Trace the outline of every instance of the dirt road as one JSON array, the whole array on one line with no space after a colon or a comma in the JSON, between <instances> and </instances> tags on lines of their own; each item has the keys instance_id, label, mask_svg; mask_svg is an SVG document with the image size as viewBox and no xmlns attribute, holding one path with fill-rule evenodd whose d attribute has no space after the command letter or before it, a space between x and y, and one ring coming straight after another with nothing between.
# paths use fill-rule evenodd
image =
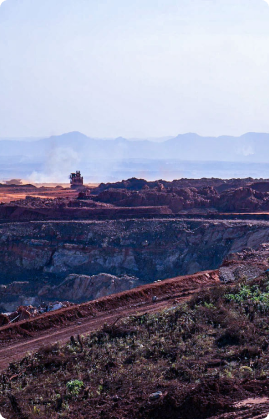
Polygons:
<instances>
[{"instance_id":1,"label":"dirt road","mask_svg":"<svg viewBox=\"0 0 269 419\"><path fill-rule=\"evenodd\" d=\"M10 325L0 328L0 371L3 371L10 363L22 358L29 352L35 352L42 346L59 342L64 342L70 339L70 335L86 334L96 330L102 327L106 323L110 324L119 318L124 318L130 315L160 311L176 305L189 298L196 292L207 287L219 284L218 271L208 271L193 275L175 278L145 286L129 291L107 297L91 302L45 314L29 321L23 321L16 324ZM158 297L156 302L152 302L152 295Z\"/></svg>"}]
</instances>

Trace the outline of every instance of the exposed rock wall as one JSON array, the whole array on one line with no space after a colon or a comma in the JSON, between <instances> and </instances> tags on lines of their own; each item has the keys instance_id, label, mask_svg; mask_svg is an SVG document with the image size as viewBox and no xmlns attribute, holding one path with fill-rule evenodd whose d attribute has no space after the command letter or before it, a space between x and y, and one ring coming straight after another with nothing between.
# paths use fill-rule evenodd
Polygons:
<instances>
[{"instance_id":1,"label":"exposed rock wall","mask_svg":"<svg viewBox=\"0 0 269 419\"><path fill-rule=\"evenodd\" d=\"M218 268L229 253L241 251L246 248L258 248L261 243L269 242L269 222L226 221L164 220L155 220L95 221L59 222L31 222L0 225L0 283L7 283L16 280L38 281L54 279L61 281L70 274L96 275L102 272L118 276L125 275L135 276L144 282L149 282L179 275L195 273L202 270Z\"/></svg>"},{"instance_id":2,"label":"exposed rock wall","mask_svg":"<svg viewBox=\"0 0 269 419\"><path fill-rule=\"evenodd\" d=\"M96 299L132 289L140 285L140 283L137 278L126 276L118 277L108 274L102 274L90 276L84 275L70 274L59 286L53 287L45 287L39 291L39 296L46 299L57 299L81 302Z\"/></svg>"}]
</instances>

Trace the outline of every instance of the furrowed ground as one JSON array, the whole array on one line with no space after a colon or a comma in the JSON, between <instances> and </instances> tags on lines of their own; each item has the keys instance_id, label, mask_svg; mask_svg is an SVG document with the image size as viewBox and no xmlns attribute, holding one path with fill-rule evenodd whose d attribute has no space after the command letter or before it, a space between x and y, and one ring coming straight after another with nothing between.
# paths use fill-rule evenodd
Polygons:
<instances>
[{"instance_id":1,"label":"furrowed ground","mask_svg":"<svg viewBox=\"0 0 269 419\"><path fill-rule=\"evenodd\" d=\"M196 294L188 301L158 313L139 314L105 325L98 331L86 336L73 336L69 343L62 346L57 344L44 347L34 354L25 356L20 362L13 363L0 377L0 411L5 418L59 418L150 419L165 418L169 419L244 418L265 418L269 411L269 279L266 274L250 282L242 282L232 287L217 285Z\"/></svg>"}]
</instances>

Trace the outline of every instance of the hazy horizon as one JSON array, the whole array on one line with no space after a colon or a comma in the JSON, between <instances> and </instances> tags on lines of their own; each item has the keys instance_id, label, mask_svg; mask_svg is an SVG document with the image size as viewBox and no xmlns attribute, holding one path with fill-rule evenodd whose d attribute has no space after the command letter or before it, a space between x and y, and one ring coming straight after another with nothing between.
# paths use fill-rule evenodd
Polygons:
<instances>
[{"instance_id":1,"label":"hazy horizon","mask_svg":"<svg viewBox=\"0 0 269 419\"><path fill-rule=\"evenodd\" d=\"M213 137L203 137L191 133L174 137L160 141L143 141L134 139L130 141L121 137L111 140L90 138L79 132L72 132L61 135L33 141L27 139L16 141L0 139L0 179L5 180L12 178L27 179L31 182L62 182L67 181L70 172L80 169L87 182L99 182L116 181L133 177L140 177L150 180L163 179L170 180L183 177L195 178L204 177L212 177L231 178L240 177L269 178L269 165L268 161L269 149L269 134L263 133L247 133L239 137L222 136L217 138Z\"/></svg>"},{"instance_id":2,"label":"hazy horizon","mask_svg":"<svg viewBox=\"0 0 269 419\"><path fill-rule=\"evenodd\" d=\"M128 141L143 141L160 142L164 142L177 137L189 135L195 135L202 138L213 138L217 139L219 138L228 137L239 138L249 134L265 135L269 135L269 131L267 132L245 132L241 134L235 135L226 134L226 133L214 136L215 135L202 135L196 132L185 132L179 133L175 135L168 135L153 137L124 137L121 135L114 137L95 137L84 132L76 130L75 131L65 132L59 133L59 134L35 136L16 136L18 137L10 136L0 137L0 141L33 141L37 141L52 138L56 138L67 135L74 134L80 134L85 136L90 139L104 141L113 141L121 138Z\"/></svg>"},{"instance_id":3,"label":"hazy horizon","mask_svg":"<svg viewBox=\"0 0 269 419\"><path fill-rule=\"evenodd\" d=\"M49 0L45 2L29 0L0 0L0 178L19 177L37 181L64 181L71 171L81 169L88 180L111 181L133 176L151 179L163 177L169 180L175 177L269 177L267 158L269 154L269 57L268 53L269 35L269 0L134 0L130 3L123 0Z\"/></svg>"},{"instance_id":4,"label":"hazy horizon","mask_svg":"<svg viewBox=\"0 0 269 419\"><path fill-rule=\"evenodd\" d=\"M152 0L136 0L129 2L122 0L100 0L97 4L92 0L48 0L44 2L34 2L30 0L0 0L0 95L0 137L47 137L73 131L80 131L94 138L153 138L167 136L175 137L180 133L197 132L200 136L240 135L246 132L269 132L269 89L268 76L269 6L265 0Z\"/></svg>"}]
</instances>

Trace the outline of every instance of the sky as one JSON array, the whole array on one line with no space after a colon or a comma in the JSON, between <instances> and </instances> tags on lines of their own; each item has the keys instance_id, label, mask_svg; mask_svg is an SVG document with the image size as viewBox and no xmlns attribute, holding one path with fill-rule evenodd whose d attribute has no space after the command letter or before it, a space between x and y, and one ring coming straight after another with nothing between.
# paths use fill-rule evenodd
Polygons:
<instances>
[{"instance_id":1,"label":"sky","mask_svg":"<svg viewBox=\"0 0 269 419\"><path fill-rule=\"evenodd\" d=\"M251 131L269 133L269 0L53 0L0 0L0 137L40 137L60 134L71 131L79 131L93 137L159 137L191 132L195 132L201 135L239 135Z\"/></svg>"}]
</instances>

